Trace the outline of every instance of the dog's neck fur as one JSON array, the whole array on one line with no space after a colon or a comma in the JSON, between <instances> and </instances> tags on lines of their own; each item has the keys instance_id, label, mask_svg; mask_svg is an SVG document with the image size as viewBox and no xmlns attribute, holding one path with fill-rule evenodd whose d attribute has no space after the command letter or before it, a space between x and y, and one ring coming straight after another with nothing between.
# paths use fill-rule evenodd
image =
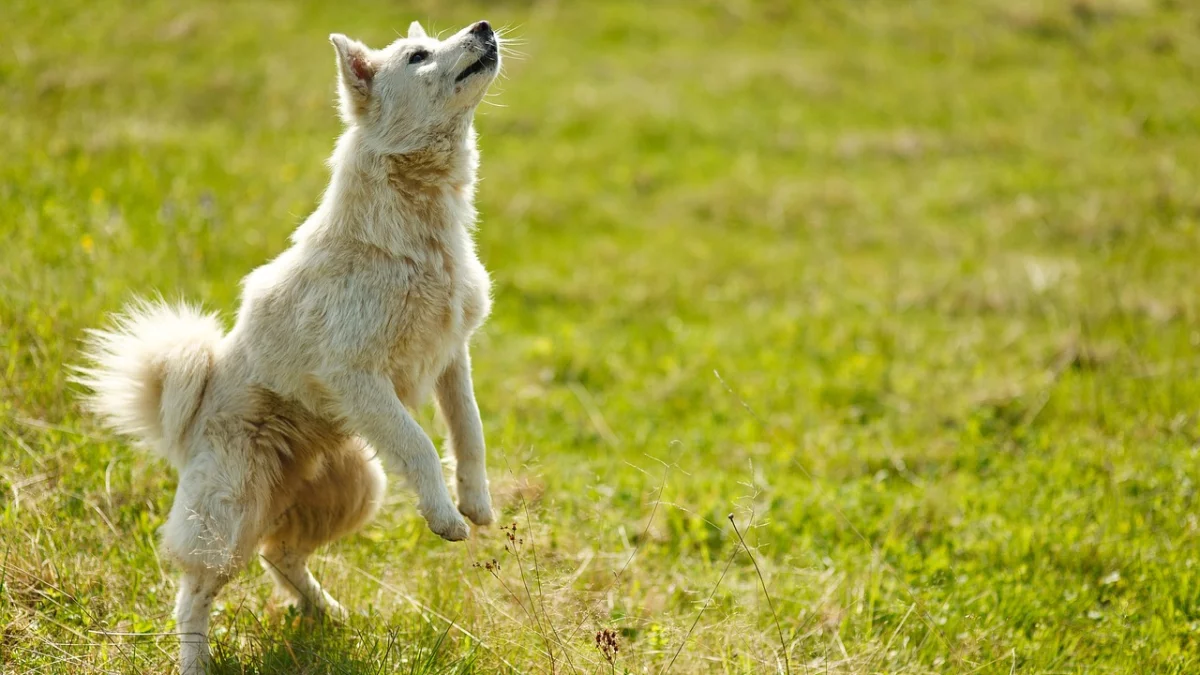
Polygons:
<instances>
[{"instance_id":1,"label":"dog's neck fur","mask_svg":"<svg viewBox=\"0 0 1200 675\"><path fill-rule=\"evenodd\" d=\"M433 140L420 149L396 154L377 151L358 127L352 125L339 140L331 160L332 178L319 207L292 237L297 243L350 242L369 245L395 255L402 255L411 249L414 242L465 235L474 224L475 211L473 206L476 170L478 162L474 128L468 123L434 134Z\"/></svg>"}]
</instances>

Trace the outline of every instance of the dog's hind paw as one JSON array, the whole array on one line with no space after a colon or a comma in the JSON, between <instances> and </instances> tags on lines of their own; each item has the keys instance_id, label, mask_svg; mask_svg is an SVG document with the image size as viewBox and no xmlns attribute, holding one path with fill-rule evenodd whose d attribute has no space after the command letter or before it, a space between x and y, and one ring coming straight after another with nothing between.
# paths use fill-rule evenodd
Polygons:
<instances>
[{"instance_id":1,"label":"dog's hind paw","mask_svg":"<svg viewBox=\"0 0 1200 675\"><path fill-rule=\"evenodd\" d=\"M324 592L321 599L313 601L302 599L293 601L289 604L297 610L300 614L311 617L323 617L335 623L345 623L349 618L350 614L341 604Z\"/></svg>"},{"instance_id":2,"label":"dog's hind paw","mask_svg":"<svg viewBox=\"0 0 1200 675\"><path fill-rule=\"evenodd\" d=\"M321 608L322 613L329 619L336 623L345 623L349 618L349 612L339 603L331 598L329 598L327 604Z\"/></svg>"}]
</instances>

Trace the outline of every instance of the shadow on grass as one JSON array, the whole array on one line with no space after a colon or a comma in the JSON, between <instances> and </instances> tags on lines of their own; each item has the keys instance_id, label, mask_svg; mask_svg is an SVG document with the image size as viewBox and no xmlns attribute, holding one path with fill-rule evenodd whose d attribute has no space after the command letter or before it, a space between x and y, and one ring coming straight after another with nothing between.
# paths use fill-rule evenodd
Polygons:
<instances>
[{"instance_id":1,"label":"shadow on grass","mask_svg":"<svg viewBox=\"0 0 1200 675\"><path fill-rule=\"evenodd\" d=\"M447 628L442 630L423 622L399 625L376 616L354 617L345 625L299 615L293 609L276 619L261 620L250 613L241 613L234 625L214 628L212 637L213 660L211 675L287 675L408 673L414 675L439 674L465 674L478 672L476 645L452 639Z\"/></svg>"}]
</instances>

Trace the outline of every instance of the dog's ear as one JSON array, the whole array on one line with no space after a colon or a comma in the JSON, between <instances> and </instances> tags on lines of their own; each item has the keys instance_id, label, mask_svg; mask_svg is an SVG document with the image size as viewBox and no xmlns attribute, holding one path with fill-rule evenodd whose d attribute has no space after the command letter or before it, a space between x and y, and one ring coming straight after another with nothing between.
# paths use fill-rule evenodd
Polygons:
<instances>
[{"instance_id":1,"label":"dog's ear","mask_svg":"<svg viewBox=\"0 0 1200 675\"><path fill-rule=\"evenodd\" d=\"M428 36L418 21L413 21L410 25L408 29L407 37L411 39L414 38L424 38Z\"/></svg>"},{"instance_id":2,"label":"dog's ear","mask_svg":"<svg viewBox=\"0 0 1200 675\"><path fill-rule=\"evenodd\" d=\"M337 54L341 100L343 115L349 121L354 121L363 115L371 98L372 87L377 65L373 62L370 50L362 43L352 40L341 34L333 34L329 36Z\"/></svg>"}]
</instances>

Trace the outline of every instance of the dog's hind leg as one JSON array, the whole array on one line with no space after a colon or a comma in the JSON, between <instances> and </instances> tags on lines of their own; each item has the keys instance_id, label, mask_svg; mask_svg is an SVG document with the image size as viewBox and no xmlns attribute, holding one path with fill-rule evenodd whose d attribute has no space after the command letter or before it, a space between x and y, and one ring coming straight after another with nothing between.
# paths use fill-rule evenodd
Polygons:
<instances>
[{"instance_id":1,"label":"dog's hind leg","mask_svg":"<svg viewBox=\"0 0 1200 675\"><path fill-rule=\"evenodd\" d=\"M180 639L180 651L179 668L182 675L201 675L206 672L210 654L207 640L209 616L213 602L220 589L227 581L227 577L201 570L183 573L176 603L176 629Z\"/></svg>"},{"instance_id":2,"label":"dog's hind leg","mask_svg":"<svg viewBox=\"0 0 1200 675\"><path fill-rule=\"evenodd\" d=\"M181 473L175 501L163 530L163 548L183 569L176 607L176 630L180 635L180 670L185 675L200 675L206 672L210 656L207 638L210 611L216 595L252 555L261 536L266 504L270 494L269 469L256 463L256 458L263 457L229 445L211 445L195 455Z\"/></svg>"},{"instance_id":3,"label":"dog's hind leg","mask_svg":"<svg viewBox=\"0 0 1200 675\"><path fill-rule=\"evenodd\" d=\"M325 591L307 568L307 560L312 551L290 549L271 543L262 549L262 565L273 577L278 588L293 601L300 611L306 613L322 613L339 620L344 619L347 615L345 609Z\"/></svg>"},{"instance_id":4,"label":"dog's hind leg","mask_svg":"<svg viewBox=\"0 0 1200 675\"><path fill-rule=\"evenodd\" d=\"M307 568L306 561L315 548L361 528L374 516L382 501L386 485L386 477L373 451L356 438L331 451L320 475L300 486L293 505L276 520L270 533L265 537L262 549L262 563L283 593L295 602L302 611L323 612L335 618L345 618L345 610L325 591Z\"/></svg>"}]
</instances>

